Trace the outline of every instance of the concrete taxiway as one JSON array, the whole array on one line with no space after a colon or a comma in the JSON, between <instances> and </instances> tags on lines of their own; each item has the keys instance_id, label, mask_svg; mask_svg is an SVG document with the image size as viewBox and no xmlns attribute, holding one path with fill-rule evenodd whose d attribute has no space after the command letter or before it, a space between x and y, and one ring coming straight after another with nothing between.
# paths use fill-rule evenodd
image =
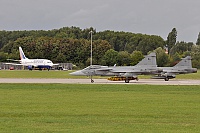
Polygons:
<instances>
[{"instance_id":1,"label":"concrete taxiway","mask_svg":"<svg viewBox=\"0 0 200 133\"><path fill-rule=\"evenodd\" d=\"M141 84L158 85L200 85L200 80L184 80L174 79L167 81L165 81L161 79L139 79L139 81L133 80L129 82L131 83L126 83L123 81L110 81L106 79L94 79L94 83L90 83L90 79L55 79L33 78L0 78L0 83L58 83L75 84Z\"/></svg>"}]
</instances>

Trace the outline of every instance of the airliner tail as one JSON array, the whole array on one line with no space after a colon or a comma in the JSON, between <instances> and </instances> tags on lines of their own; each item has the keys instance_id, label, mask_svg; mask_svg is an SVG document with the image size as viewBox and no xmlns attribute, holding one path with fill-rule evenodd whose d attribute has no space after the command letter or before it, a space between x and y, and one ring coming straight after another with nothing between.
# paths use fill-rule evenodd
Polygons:
<instances>
[{"instance_id":1,"label":"airliner tail","mask_svg":"<svg viewBox=\"0 0 200 133\"><path fill-rule=\"evenodd\" d=\"M21 60L24 59L29 59L27 58L26 57L21 47L19 47L20 58Z\"/></svg>"}]
</instances>

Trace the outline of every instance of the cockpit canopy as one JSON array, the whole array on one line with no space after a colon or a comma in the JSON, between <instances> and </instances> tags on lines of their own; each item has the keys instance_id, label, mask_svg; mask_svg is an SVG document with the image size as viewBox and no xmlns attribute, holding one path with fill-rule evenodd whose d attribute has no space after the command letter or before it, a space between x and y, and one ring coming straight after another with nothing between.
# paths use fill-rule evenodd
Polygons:
<instances>
[{"instance_id":1,"label":"cockpit canopy","mask_svg":"<svg viewBox=\"0 0 200 133\"><path fill-rule=\"evenodd\" d=\"M108 66L95 65L92 65L87 67L83 70L97 69L104 68L108 68Z\"/></svg>"}]
</instances>

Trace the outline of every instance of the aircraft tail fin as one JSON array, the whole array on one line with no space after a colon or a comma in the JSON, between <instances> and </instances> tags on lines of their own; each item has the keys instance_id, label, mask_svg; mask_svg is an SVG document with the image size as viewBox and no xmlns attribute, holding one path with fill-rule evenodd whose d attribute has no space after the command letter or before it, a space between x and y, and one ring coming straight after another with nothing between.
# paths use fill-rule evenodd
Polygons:
<instances>
[{"instance_id":1,"label":"aircraft tail fin","mask_svg":"<svg viewBox=\"0 0 200 133\"><path fill-rule=\"evenodd\" d=\"M21 47L19 47L20 58L21 60L24 59L29 59L27 58L26 57Z\"/></svg>"},{"instance_id":2,"label":"aircraft tail fin","mask_svg":"<svg viewBox=\"0 0 200 133\"><path fill-rule=\"evenodd\" d=\"M185 67L192 68L191 56L186 56L188 57L182 58L182 60L178 63L173 67Z\"/></svg>"},{"instance_id":3,"label":"aircraft tail fin","mask_svg":"<svg viewBox=\"0 0 200 133\"><path fill-rule=\"evenodd\" d=\"M150 66L157 67L156 58L156 53L154 52L150 53L149 55L145 56L145 58L140 61L137 65L138 66L149 65Z\"/></svg>"}]
</instances>

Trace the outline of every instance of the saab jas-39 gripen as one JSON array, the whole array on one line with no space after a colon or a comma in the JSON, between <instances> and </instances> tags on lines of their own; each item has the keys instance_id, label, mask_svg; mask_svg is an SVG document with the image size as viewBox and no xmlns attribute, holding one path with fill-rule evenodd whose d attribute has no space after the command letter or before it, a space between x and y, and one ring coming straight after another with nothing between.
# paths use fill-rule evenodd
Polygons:
<instances>
[{"instance_id":1,"label":"saab jas-39 gripen","mask_svg":"<svg viewBox=\"0 0 200 133\"><path fill-rule=\"evenodd\" d=\"M114 76L107 79L109 80L114 81L124 81L128 84L130 80L138 80L138 75L149 75L158 73L162 71L163 70L157 67L156 58L156 53L152 52L143 59L136 65L134 66L107 66L95 65L91 65L81 70L70 73L72 75L83 76L81 75L89 76L91 79L91 83L95 82L94 81L92 78L92 76Z\"/></svg>"},{"instance_id":2,"label":"saab jas-39 gripen","mask_svg":"<svg viewBox=\"0 0 200 133\"><path fill-rule=\"evenodd\" d=\"M162 72L158 73L158 75L151 78L156 79L164 79L165 81L169 81L167 80L175 78L177 74L182 74L197 73L197 68L192 68L191 56L188 56L184 58L183 57L181 61L174 66L172 67L158 67L163 70Z\"/></svg>"}]
</instances>

